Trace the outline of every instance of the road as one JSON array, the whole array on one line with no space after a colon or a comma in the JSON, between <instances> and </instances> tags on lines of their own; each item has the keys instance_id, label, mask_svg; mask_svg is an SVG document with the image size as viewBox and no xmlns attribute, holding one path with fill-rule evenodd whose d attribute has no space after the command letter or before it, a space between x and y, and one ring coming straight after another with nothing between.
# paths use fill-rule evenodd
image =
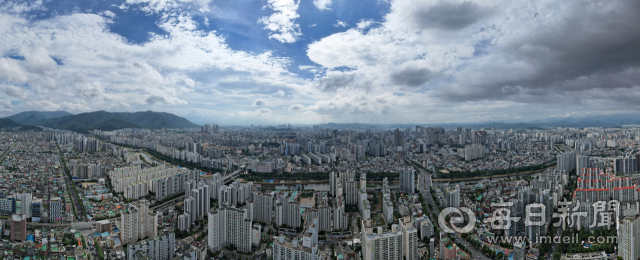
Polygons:
<instances>
[{"instance_id":1,"label":"road","mask_svg":"<svg viewBox=\"0 0 640 260\"><path fill-rule=\"evenodd\" d=\"M15 148L15 146L20 139L24 136L24 132L20 137L15 140L10 147L10 148L5 151L0 159L0 165L4 160L5 156Z\"/></svg>"},{"instance_id":2,"label":"road","mask_svg":"<svg viewBox=\"0 0 640 260\"><path fill-rule=\"evenodd\" d=\"M237 170L222 178L225 185L230 183L234 181L233 180L239 176L240 172L240 170Z\"/></svg>"},{"instance_id":3,"label":"road","mask_svg":"<svg viewBox=\"0 0 640 260\"><path fill-rule=\"evenodd\" d=\"M439 208L437 206L433 200L430 191L430 189L425 186L420 191L426 203L432 207L429 207L429 210L432 214L430 217L434 225L438 226L438 216L440 212ZM456 242L465 246L467 251L472 254L471 259L484 260L491 260L476 249L460 236L457 232L455 235ZM426 174L426 179L432 179L431 175L426 171L421 169L419 174ZM434 235L438 238L439 233Z\"/></svg>"},{"instance_id":4,"label":"road","mask_svg":"<svg viewBox=\"0 0 640 260\"><path fill-rule=\"evenodd\" d=\"M83 205L80 205L80 203L77 196L76 191L74 187L75 185L71 178L71 176L68 170L64 156L60 147L56 139L56 145L58 149L59 153L59 157L62 169L63 169L66 182L68 185L71 196L70 196L72 200L74 209L77 215L76 217L80 217L77 220L74 216L74 221L79 220L81 221L87 218L84 216L83 212Z\"/></svg>"},{"instance_id":5,"label":"road","mask_svg":"<svg viewBox=\"0 0 640 260\"><path fill-rule=\"evenodd\" d=\"M183 200L185 195L182 195L175 198L165 202L159 205L157 205L150 208L155 210L155 209L163 207L167 205L167 204L174 203L178 202Z\"/></svg>"}]
</instances>

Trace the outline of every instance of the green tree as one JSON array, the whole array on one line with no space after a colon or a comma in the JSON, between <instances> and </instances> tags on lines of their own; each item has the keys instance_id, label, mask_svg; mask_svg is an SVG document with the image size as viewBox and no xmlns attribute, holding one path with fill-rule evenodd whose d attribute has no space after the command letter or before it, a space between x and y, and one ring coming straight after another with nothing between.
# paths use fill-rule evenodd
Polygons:
<instances>
[{"instance_id":1,"label":"green tree","mask_svg":"<svg viewBox=\"0 0 640 260\"><path fill-rule=\"evenodd\" d=\"M561 258L561 254L559 252L555 252L557 253L554 253L553 258L555 260L560 260Z\"/></svg>"}]
</instances>

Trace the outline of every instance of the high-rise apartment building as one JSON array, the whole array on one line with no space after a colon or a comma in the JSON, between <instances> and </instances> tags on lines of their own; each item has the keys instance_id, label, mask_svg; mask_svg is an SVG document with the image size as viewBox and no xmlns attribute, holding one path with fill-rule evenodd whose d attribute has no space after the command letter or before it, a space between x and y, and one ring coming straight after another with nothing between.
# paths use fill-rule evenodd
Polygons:
<instances>
[{"instance_id":1,"label":"high-rise apartment building","mask_svg":"<svg viewBox=\"0 0 640 260\"><path fill-rule=\"evenodd\" d=\"M49 204L50 208L49 213L50 218L50 222L61 222L62 220L62 215L63 211L62 206L62 201L60 197L52 197Z\"/></svg>"},{"instance_id":2,"label":"high-rise apartment building","mask_svg":"<svg viewBox=\"0 0 640 260\"><path fill-rule=\"evenodd\" d=\"M149 204L145 199L136 204L129 204L126 209L121 211L121 221L120 223L121 227L120 238L123 245L129 244L148 237L155 237L158 233L158 222L157 215L149 209Z\"/></svg>"},{"instance_id":3,"label":"high-rise apartment building","mask_svg":"<svg viewBox=\"0 0 640 260\"><path fill-rule=\"evenodd\" d=\"M11 216L10 228L11 232L10 235L10 239L13 241L26 241L27 232L27 228L26 225L27 219L25 215L23 214L15 214Z\"/></svg>"},{"instance_id":4,"label":"high-rise apartment building","mask_svg":"<svg viewBox=\"0 0 640 260\"><path fill-rule=\"evenodd\" d=\"M585 155L577 155L576 158L576 169L577 169L576 173L579 175L583 168L589 168L589 157Z\"/></svg>"},{"instance_id":5,"label":"high-rise apartment building","mask_svg":"<svg viewBox=\"0 0 640 260\"><path fill-rule=\"evenodd\" d=\"M325 206L321 206L318 208L319 214L319 229L322 230L327 231L331 231L331 215L332 217L331 211L331 207L324 205Z\"/></svg>"},{"instance_id":6,"label":"high-rise apartment building","mask_svg":"<svg viewBox=\"0 0 640 260\"><path fill-rule=\"evenodd\" d=\"M347 215L345 211L345 206L342 197L338 197L336 201L336 204L333 210L333 229L337 230L341 230L349 228L348 227L347 219L348 219Z\"/></svg>"},{"instance_id":7,"label":"high-rise apartment building","mask_svg":"<svg viewBox=\"0 0 640 260\"><path fill-rule=\"evenodd\" d=\"M406 168L401 171L399 178L400 176L399 186L400 184L399 190L410 195L414 194L415 188L415 172L413 168Z\"/></svg>"},{"instance_id":8,"label":"high-rise apartment building","mask_svg":"<svg viewBox=\"0 0 640 260\"><path fill-rule=\"evenodd\" d=\"M410 219L407 219L407 221L401 220L399 221L402 232L403 242L403 253L404 259L409 260L418 260L418 238L417 229L413 226L413 222L410 222Z\"/></svg>"},{"instance_id":9,"label":"high-rise apartment building","mask_svg":"<svg viewBox=\"0 0 640 260\"><path fill-rule=\"evenodd\" d=\"M389 180L385 177L383 180L383 185L382 189L383 197L382 207L383 211L383 216L386 222L389 223L393 223L393 214L394 212L393 203L391 199L389 186L388 181Z\"/></svg>"},{"instance_id":10,"label":"high-rise apartment building","mask_svg":"<svg viewBox=\"0 0 640 260\"><path fill-rule=\"evenodd\" d=\"M190 219L189 220L189 228L186 229L190 229L191 224L195 223L197 216L196 202L195 198L191 197L185 197L183 205L183 208L184 214L189 215Z\"/></svg>"},{"instance_id":11,"label":"high-rise apartment building","mask_svg":"<svg viewBox=\"0 0 640 260\"><path fill-rule=\"evenodd\" d=\"M640 258L640 217L636 212L631 213L629 212L626 213L627 216L621 220L618 231L618 256L625 260L636 260Z\"/></svg>"},{"instance_id":12,"label":"high-rise apartment building","mask_svg":"<svg viewBox=\"0 0 640 260\"><path fill-rule=\"evenodd\" d=\"M265 223L271 223L273 216L273 209L274 193L272 192L270 193L254 192L253 196L254 200L254 220Z\"/></svg>"},{"instance_id":13,"label":"high-rise apartment building","mask_svg":"<svg viewBox=\"0 0 640 260\"><path fill-rule=\"evenodd\" d=\"M459 185L454 187L450 187L445 189L445 199L447 207L452 207L459 208L460 206L460 189Z\"/></svg>"},{"instance_id":14,"label":"high-rise apartment building","mask_svg":"<svg viewBox=\"0 0 640 260\"><path fill-rule=\"evenodd\" d=\"M513 255L513 260L525 260L526 252L526 247L524 243L520 242L516 242L513 247L513 251L514 257Z\"/></svg>"},{"instance_id":15,"label":"high-rise apartment building","mask_svg":"<svg viewBox=\"0 0 640 260\"><path fill-rule=\"evenodd\" d=\"M383 233L382 227L376 227L377 231L375 234L372 228L365 226L363 221L362 228L362 256L363 260L389 260L402 259L404 246L403 232L397 224L393 224L391 229L389 232Z\"/></svg>"},{"instance_id":16,"label":"high-rise apartment building","mask_svg":"<svg viewBox=\"0 0 640 260\"><path fill-rule=\"evenodd\" d=\"M15 195L16 200L20 202L20 211L19 213L17 208L15 213L20 214L24 214L27 218L31 218L32 216L32 209L31 211L32 203L32 197L31 193L19 193Z\"/></svg>"},{"instance_id":17,"label":"high-rise apartment building","mask_svg":"<svg viewBox=\"0 0 640 260\"><path fill-rule=\"evenodd\" d=\"M558 170L563 170L569 172L575 169L576 167L576 154L573 152L566 152L566 153L558 155L557 158L557 166Z\"/></svg>"},{"instance_id":18,"label":"high-rise apartment building","mask_svg":"<svg viewBox=\"0 0 640 260\"><path fill-rule=\"evenodd\" d=\"M208 214L208 248L214 253L219 251L226 246L235 246L239 252L250 253L252 246L252 221L247 218L246 209L238 209L231 207L222 207L217 209L211 210Z\"/></svg>"},{"instance_id":19,"label":"high-rise apartment building","mask_svg":"<svg viewBox=\"0 0 640 260\"><path fill-rule=\"evenodd\" d=\"M175 252L175 234L172 232L166 232L155 237L133 243L127 245L127 260L139 260L135 255L140 255L149 259L166 260L173 259Z\"/></svg>"},{"instance_id":20,"label":"high-rise apartment building","mask_svg":"<svg viewBox=\"0 0 640 260\"><path fill-rule=\"evenodd\" d=\"M349 205L358 205L358 194L357 183L354 178L350 178L352 179L347 180L345 189L346 191L346 204Z\"/></svg>"},{"instance_id":21,"label":"high-rise apartment building","mask_svg":"<svg viewBox=\"0 0 640 260\"><path fill-rule=\"evenodd\" d=\"M329 195L335 197L336 195L336 189L337 175L335 171L332 171L330 174L330 188Z\"/></svg>"},{"instance_id":22,"label":"high-rise apartment building","mask_svg":"<svg viewBox=\"0 0 640 260\"><path fill-rule=\"evenodd\" d=\"M635 157L629 158L617 157L619 158L614 159L614 173L619 175L624 174L632 174L637 172L637 166L638 168L637 160Z\"/></svg>"},{"instance_id":23,"label":"high-rise apartment building","mask_svg":"<svg viewBox=\"0 0 640 260\"><path fill-rule=\"evenodd\" d=\"M285 236L277 237L273 242L273 259L290 260L296 260L300 259L309 260L317 260L321 259L320 252L317 247L317 243L314 247L307 247L300 245L296 239L290 242L285 241Z\"/></svg>"}]
</instances>

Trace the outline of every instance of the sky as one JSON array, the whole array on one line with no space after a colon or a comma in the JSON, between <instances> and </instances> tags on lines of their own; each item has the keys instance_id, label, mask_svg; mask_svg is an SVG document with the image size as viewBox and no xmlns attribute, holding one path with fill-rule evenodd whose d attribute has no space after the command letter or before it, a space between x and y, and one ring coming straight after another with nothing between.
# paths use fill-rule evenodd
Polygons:
<instances>
[{"instance_id":1,"label":"sky","mask_svg":"<svg viewBox=\"0 0 640 260\"><path fill-rule=\"evenodd\" d=\"M101 110L118 112L153 111L171 112L199 124L242 124L397 123L522 122L613 114L638 114L640 102L640 0L619 1L453 0L431 1L405 0L100 0L0 0L0 117L33 110L78 113Z\"/></svg>"}]
</instances>

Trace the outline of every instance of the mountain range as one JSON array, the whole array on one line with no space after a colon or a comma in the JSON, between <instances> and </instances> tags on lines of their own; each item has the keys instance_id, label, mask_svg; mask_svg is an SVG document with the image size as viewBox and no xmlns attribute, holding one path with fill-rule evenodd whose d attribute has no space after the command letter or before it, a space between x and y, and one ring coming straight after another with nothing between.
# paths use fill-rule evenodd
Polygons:
<instances>
[{"instance_id":1,"label":"mountain range","mask_svg":"<svg viewBox=\"0 0 640 260\"><path fill-rule=\"evenodd\" d=\"M108 131L126 128L143 128L150 129L173 128L184 128L199 127L199 126L182 117L177 116L169 113L148 111L140 112L113 112L99 111L77 114L73 114L63 111L44 112L40 111L26 111L5 118L2 120L10 120L15 123L23 125L40 126L74 131L77 132L87 132L95 129L100 130Z\"/></svg>"},{"instance_id":2,"label":"mountain range","mask_svg":"<svg viewBox=\"0 0 640 260\"><path fill-rule=\"evenodd\" d=\"M325 128L356 129L379 128L385 129L394 128L404 129L416 127L416 125L432 127L440 126L448 129L452 129L458 127L462 127L476 129L484 128L485 129L490 129L494 126L498 129L530 129L556 127L574 127L578 128L585 127L619 127L623 125L628 125L635 124L640 125L640 114L615 114L613 115L603 115L584 117L549 118L542 120L536 120L525 122L483 122L471 123L467 122L453 123L438 123L416 124L377 124L355 123L332 123L318 124L316 125Z\"/></svg>"},{"instance_id":3,"label":"mountain range","mask_svg":"<svg viewBox=\"0 0 640 260\"><path fill-rule=\"evenodd\" d=\"M10 119L6 118L0 118L0 129L8 129L13 128L20 127L20 130L41 130L41 128L36 126L26 125L20 124Z\"/></svg>"}]
</instances>

